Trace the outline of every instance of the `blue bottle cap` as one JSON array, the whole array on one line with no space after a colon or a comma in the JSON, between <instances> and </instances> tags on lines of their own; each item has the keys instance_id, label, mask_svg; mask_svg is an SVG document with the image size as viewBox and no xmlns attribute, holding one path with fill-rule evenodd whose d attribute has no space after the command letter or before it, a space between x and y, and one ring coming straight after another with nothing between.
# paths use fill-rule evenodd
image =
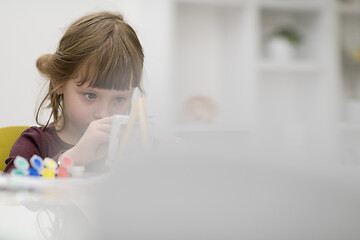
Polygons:
<instances>
[{"instance_id":1,"label":"blue bottle cap","mask_svg":"<svg viewBox=\"0 0 360 240\"><path fill-rule=\"evenodd\" d=\"M39 171L38 173L37 169L33 168L29 168L28 171L28 175L31 176L40 176Z\"/></svg>"},{"instance_id":2,"label":"blue bottle cap","mask_svg":"<svg viewBox=\"0 0 360 240\"><path fill-rule=\"evenodd\" d=\"M27 172L27 170L29 167L29 163L24 157L18 156L17 156L14 161L14 164L16 168L17 169L23 172Z\"/></svg>"},{"instance_id":3,"label":"blue bottle cap","mask_svg":"<svg viewBox=\"0 0 360 240\"><path fill-rule=\"evenodd\" d=\"M35 156L34 154L30 160L31 166L35 169L39 171L40 170L44 167L43 159L39 156L35 154Z\"/></svg>"}]
</instances>

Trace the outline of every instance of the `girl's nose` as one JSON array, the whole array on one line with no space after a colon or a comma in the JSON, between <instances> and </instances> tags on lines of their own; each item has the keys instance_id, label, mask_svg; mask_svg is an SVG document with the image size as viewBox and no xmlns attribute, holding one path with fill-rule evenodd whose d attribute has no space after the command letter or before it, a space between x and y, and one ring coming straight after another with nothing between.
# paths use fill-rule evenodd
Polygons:
<instances>
[{"instance_id":1,"label":"girl's nose","mask_svg":"<svg viewBox=\"0 0 360 240\"><path fill-rule=\"evenodd\" d=\"M110 110L109 112L109 108L107 104L99 104L99 105L96 110L94 114L94 116L96 119L100 119L111 115Z\"/></svg>"}]
</instances>

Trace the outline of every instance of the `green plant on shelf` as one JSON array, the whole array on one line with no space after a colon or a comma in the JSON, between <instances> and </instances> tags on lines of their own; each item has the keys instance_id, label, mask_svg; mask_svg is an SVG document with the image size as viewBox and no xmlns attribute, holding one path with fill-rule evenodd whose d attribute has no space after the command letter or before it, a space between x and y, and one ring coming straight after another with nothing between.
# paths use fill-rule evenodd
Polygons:
<instances>
[{"instance_id":1,"label":"green plant on shelf","mask_svg":"<svg viewBox=\"0 0 360 240\"><path fill-rule=\"evenodd\" d=\"M272 34L273 37L278 37L286 39L288 42L295 46L296 46L300 44L302 39L300 34L296 30L292 28L284 27L285 28L280 28L274 32Z\"/></svg>"}]
</instances>

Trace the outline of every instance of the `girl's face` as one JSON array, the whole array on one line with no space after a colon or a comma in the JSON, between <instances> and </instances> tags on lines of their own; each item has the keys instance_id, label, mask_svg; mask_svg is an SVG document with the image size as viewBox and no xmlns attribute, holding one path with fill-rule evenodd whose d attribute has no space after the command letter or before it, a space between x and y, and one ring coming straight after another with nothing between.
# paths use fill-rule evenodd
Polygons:
<instances>
[{"instance_id":1,"label":"girl's face","mask_svg":"<svg viewBox=\"0 0 360 240\"><path fill-rule=\"evenodd\" d=\"M88 126L92 121L116 114L128 114L131 106L131 100L134 89L126 90L121 90L93 88L86 85L78 86L78 79L69 79L58 93L63 94L64 112L64 128L68 130L73 131L74 135L82 136Z\"/></svg>"}]
</instances>

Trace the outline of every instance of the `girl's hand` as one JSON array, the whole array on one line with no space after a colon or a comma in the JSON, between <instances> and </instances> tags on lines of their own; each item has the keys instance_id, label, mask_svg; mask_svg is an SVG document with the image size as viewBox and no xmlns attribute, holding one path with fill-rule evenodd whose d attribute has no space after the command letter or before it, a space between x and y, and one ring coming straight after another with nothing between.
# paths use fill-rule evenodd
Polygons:
<instances>
[{"instance_id":1,"label":"girl's hand","mask_svg":"<svg viewBox=\"0 0 360 240\"><path fill-rule=\"evenodd\" d=\"M106 156L106 152L104 150L108 144L110 136L111 129L113 117L111 116L91 122L88 127L84 134L79 141L74 147L63 153L63 156L66 156L73 160L75 165L85 165L91 162L99 159Z\"/></svg>"}]
</instances>

